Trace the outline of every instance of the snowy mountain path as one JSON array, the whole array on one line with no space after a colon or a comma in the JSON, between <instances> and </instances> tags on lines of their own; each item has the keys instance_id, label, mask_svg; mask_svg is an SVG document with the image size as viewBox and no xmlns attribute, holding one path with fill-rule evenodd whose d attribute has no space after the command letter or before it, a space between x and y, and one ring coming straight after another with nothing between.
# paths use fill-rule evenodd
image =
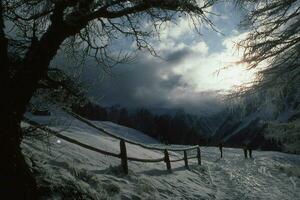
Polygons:
<instances>
[{"instance_id":1,"label":"snowy mountain path","mask_svg":"<svg viewBox=\"0 0 300 200\"><path fill-rule=\"evenodd\" d=\"M292 165L300 166L300 161L299 156L293 155L287 155L276 152L268 152L254 151L255 157L254 159L244 159L242 149L224 149L225 158L219 159L219 153L216 148L208 148L203 151L205 151L204 156L207 157L207 164L214 184L216 188L216 199L293 199L300 199L299 177L290 177L286 174L280 171L280 167ZM284 156L291 157L286 159Z\"/></svg>"},{"instance_id":2,"label":"snowy mountain path","mask_svg":"<svg viewBox=\"0 0 300 200\"><path fill-rule=\"evenodd\" d=\"M82 194L84 199L161 199L185 199L198 200L202 199L213 200L246 200L250 199L273 200L295 200L300 199L300 177L299 172L300 156L276 152L253 151L254 159L244 159L242 149L224 148L224 158L220 159L219 149L212 147L201 147L202 155L202 166L198 165L196 159L189 159L190 170L185 169L183 161L172 163L172 173L167 172L165 162L155 163L149 163L129 162L129 175L125 176L120 171L120 159L99 154L51 136L43 137L25 138L22 145L23 150L37 175L38 184L48 193L43 199L61 199L65 196L72 196L75 190L77 195ZM119 141L107 136L68 116L60 116L64 119L54 121L45 117L30 117L34 120L45 123L52 123L49 127L59 130L65 135L74 138L92 146L101 148L111 152L119 153ZM92 122L115 134L122 135L136 141L161 146L158 142L138 131L108 122ZM135 145L127 144L127 152L129 156L154 159L163 157L163 152L144 149ZM170 152L171 159L177 159L183 156L180 152ZM190 153L195 156L195 151Z\"/></svg>"}]
</instances>

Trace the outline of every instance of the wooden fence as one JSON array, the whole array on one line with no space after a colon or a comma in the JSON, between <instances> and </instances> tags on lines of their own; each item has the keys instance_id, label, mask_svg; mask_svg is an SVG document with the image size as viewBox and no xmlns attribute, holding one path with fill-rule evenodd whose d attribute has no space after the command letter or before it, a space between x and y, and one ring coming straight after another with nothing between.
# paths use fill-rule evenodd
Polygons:
<instances>
[{"instance_id":1,"label":"wooden fence","mask_svg":"<svg viewBox=\"0 0 300 200\"><path fill-rule=\"evenodd\" d=\"M189 170L188 160L191 159L197 158L198 162L198 165L201 165L201 151L199 146L195 146L184 148L161 148L147 145L126 139L108 132L105 130L95 125L86 119L74 113L66 111L71 115L79 120L96 129L97 130L102 132L116 139L120 140L120 154L110 152L97 148L88 145L81 142L77 140L64 135L47 127L29 119L24 117L24 121L33 126L46 132L50 133L50 134L69 142L89 150L105 155L115 157L121 159L121 163L122 169L125 174L128 174L128 161L133 161L147 163L166 162L166 167L168 171L172 171L171 163L176 162L184 161L185 167ZM162 151L164 153L164 157L156 159L149 159L129 157L127 154L126 143L139 146L146 149ZM179 151L183 152L183 158L172 160L170 158L169 151ZM193 156L188 156L187 152L195 149L197 150L197 154Z\"/></svg>"}]
</instances>

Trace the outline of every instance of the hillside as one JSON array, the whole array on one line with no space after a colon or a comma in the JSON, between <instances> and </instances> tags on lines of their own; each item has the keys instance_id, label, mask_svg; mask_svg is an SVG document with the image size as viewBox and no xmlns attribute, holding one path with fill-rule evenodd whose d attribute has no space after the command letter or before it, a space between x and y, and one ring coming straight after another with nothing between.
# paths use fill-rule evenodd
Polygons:
<instances>
[{"instance_id":1,"label":"hillside","mask_svg":"<svg viewBox=\"0 0 300 200\"><path fill-rule=\"evenodd\" d=\"M196 199L279 199L300 199L300 156L274 152L266 152L254 151L254 159L244 160L241 149L224 149L224 159L219 159L218 149L211 147L202 147L202 166L197 165L196 159L190 161L190 170L185 169L184 162L172 163L173 173L167 173L165 163L145 164L134 162L129 162L129 176L122 175L119 168L120 160L112 157L104 156L51 136L34 137L26 136L23 141L22 148L35 174L44 199ZM58 112L50 117L26 115L31 119L46 124L51 128L59 131L63 134L95 147L101 148L111 152L119 153L119 141L111 138L62 112ZM138 131L108 122L99 122L91 121L96 125L114 134L129 138L135 141L161 146L158 142ZM137 146L127 144L127 152L129 156L141 158L159 158L163 156L163 152L147 150ZM171 151L170 155L172 159L183 157L179 154ZM28 126L24 122L23 127Z\"/></svg>"},{"instance_id":2,"label":"hillside","mask_svg":"<svg viewBox=\"0 0 300 200\"><path fill-rule=\"evenodd\" d=\"M233 106L233 109L228 109L220 113L219 115L223 116L223 122L216 130L214 134L212 134L212 140L216 142L222 140L227 145L233 147L240 147L245 143L251 144L255 149L274 150L285 151L299 154L299 135L297 129L299 125L300 101L299 96L300 92L299 89L286 92L288 94L273 94L277 91L270 91L270 89L263 94L263 92L241 99L239 103Z\"/></svg>"}]
</instances>

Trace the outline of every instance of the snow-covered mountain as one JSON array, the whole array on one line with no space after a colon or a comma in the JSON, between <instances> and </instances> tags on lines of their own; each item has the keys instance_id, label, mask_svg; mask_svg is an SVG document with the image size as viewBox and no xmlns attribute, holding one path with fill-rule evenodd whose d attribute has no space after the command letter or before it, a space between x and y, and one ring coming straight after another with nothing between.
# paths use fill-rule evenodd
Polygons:
<instances>
[{"instance_id":1,"label":"snow-covered mountain","mask_svg":"<svg viewBox=\"0 0 300 200\"><path fill-rule=\"evenodd\" d=\"M217 148L209 147L202 147L202 166L197 165L196 160L189 160L190 170L185 169L183 162L172 163L173 173L168 173L164 162L152 164L146 163L129 162L129 175L123 175L120 171L120 160L113 157L104 156L52 136L36 131L25 137L22 144L23 151L37 178L39 189L43 199L145 199L250 199L279 199L300 199L300 156L274 152L265 152L253 151L254 159L245 160L242 155L242 149L224 148L224 159L219 159L219 152ZM117 153L119 152L119 141L104 134L96 129L92 128L63 112L54 113L50 116L39 116L27 115L28 118L43 124L65 135L89 145ZM157 141L138 131L108 122L90 121L96 125L112 133L135 141L162 146ZM163 156L163 152L144 149L127 143L127 152L129 156L141 158L159 158ZM178 152L170 152L172 160L183 156ZM23 127L29 126L23 122Z\"/></svg>"}]
</instances>

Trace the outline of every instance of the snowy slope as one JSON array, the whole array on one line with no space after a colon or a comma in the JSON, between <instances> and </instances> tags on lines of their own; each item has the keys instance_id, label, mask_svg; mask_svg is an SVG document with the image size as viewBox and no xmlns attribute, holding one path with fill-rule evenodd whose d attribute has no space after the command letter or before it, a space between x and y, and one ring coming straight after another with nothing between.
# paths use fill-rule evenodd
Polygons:
<instances>
[{"instance_id":1,"label":"snowy slope","mask_svg":"<svg viewBox=\"0 0 300 200\"><path fill-rule=\"evenodd\" d=\"M108 130L109 132L127 139L133 141L149 144L154 144L158 143L158 141L149 136L142 133L141 132L134 129L119 125L112 122L106 121L94 121L94 124L104 129L104 130Z\"/></svg>"},{"instance_id":2,"label":"snowy slope","mask_svg":"<svg viewBox=\"0 0 300 200\"><path fill-rule=\"evenodd\" d=\"M164 163L149 164L129 162L129 175L125 176L120 173L120 159L104 156L50 136L44 137L25 137L22 145L23 151L37 176L38 182L45 199L196 199L289 199L300 199L300 174L299 170L300 162L300 156L274 152L254 152L255 160L243 160L241 149L224 149L225 159L219 159L219 151L215 148L202 148L203 166L198 166L195 160L190 160L191 170L185 170L183 162L172 163L173 173L168 173ZM66 135L93 146L113 152L119 153L119 141L109 137L71 117L61 112L51 117L39 117L28 115L31 119L44 123ZM115 134L128 137L132 140L158 145L156 141L137 131L108 122L93 122L99 126ZM163 157L163 153L144 149L139 147L127 144L128 156L140 158L158 158ZM182 155L172 152L172 159Z\"/></svg>"}]
</instances>

